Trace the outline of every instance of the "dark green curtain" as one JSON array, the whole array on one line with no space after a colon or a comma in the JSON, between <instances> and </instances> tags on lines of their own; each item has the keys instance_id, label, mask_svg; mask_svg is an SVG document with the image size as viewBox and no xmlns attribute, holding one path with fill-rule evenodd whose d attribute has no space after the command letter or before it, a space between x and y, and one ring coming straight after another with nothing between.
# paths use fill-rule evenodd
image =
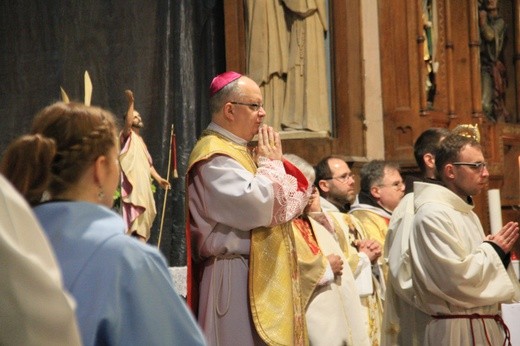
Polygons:
<instances>
[{"instance_id":1,"label":"dark green curtain","mask_svg":"<svg viewBox=\"0 0 520 346\"><path fill-rule=\"evenodd\" d=\"M142 115L145 126L142 132L157 169L164 177L167 171L171 124L175 125L179 179L170 178L173 188L168 194L160 248L172 265L185 265L185 248L184 175L188 156L198 136L210 121L207 105L207 90L212 77L225 69L223 1L165 0L161 1L85 0L55 1L42 0L0 1L0 108L2 123L0 127L0 148L2 152L11 140L28 131L33 117L38 110L60 98L60 86L64 88L72 100L83 101L84 90L83 77L85 69L89 72L93 85L92 104L109 109L121 120L126 110L125 89L133 89L137 109ZM158 212L152 231L151 244L157 244L165 194L160 188L155 195Z\"/></svg>"}]
</instances>

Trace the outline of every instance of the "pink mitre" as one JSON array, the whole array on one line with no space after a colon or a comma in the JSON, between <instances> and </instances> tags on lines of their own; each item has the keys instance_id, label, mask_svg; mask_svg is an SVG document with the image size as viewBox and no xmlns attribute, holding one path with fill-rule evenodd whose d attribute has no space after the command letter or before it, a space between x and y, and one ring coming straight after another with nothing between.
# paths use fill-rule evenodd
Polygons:
<instances>
[{"instance_id":1,"label":"pink mitre","mask_svg":"<svg viewBox=\"0 0 520 346\"><path fill-rule=\"evenodd\" d=\"M213 78L213 79L210 86L210 98L214 95L224 87L233 81L241 77L242 75L236 72L232 71L227 71Z\"/></svg>"}]
</instances>

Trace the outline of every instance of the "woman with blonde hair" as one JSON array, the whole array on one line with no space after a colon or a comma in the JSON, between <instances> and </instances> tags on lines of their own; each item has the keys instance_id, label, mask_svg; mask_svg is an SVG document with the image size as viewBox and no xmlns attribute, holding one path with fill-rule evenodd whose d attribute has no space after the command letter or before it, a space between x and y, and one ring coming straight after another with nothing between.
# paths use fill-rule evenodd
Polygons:
<instances>
[{"instance_id":1,"label":"woman with blonde hair","mask_svg":"<svg viewBox=\"0 0 520 346\"><path fill-rule=\"evenodd\" d=\"M77 301L77 317L84 345L119 345L144 344L153 345L178 343L183 344L204 344L204 339L194 320L175 291L165 260L159 251L124 234L125 227L121 217L111 210L114 194L120 178L117 131L113 115L105 110L80 104L58 102L45 108L38 113L32 124L32 135L14 142L7 151L3 160L11 165L2 166L7 176L12 178L14 184L33 205L45 200L33 208L50 241L63 273L65 286ZM27 155L12 157L22 147Z\"/></svg>"}]
</instances>

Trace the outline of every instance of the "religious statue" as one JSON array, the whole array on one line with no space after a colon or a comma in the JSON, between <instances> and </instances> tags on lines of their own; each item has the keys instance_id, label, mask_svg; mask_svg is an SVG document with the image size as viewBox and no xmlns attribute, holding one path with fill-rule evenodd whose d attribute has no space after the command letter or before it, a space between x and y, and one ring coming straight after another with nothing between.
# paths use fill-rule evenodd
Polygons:
<instances>
[{"instance_id":1,"label":"religious statue","mask_svg":"<svg viewBox=\"0 0 520 346\"><path fill-rule=\"evenodd\" d=\"M283 5L280 1L266 0L247 0L248 29L247 30L247 75L259 85L263 98L263 107L269 118L269 122L277 131L281 130L281 120L284 103L289 51L289 32L285 20L285 10Z\"/></svg>"},{"instance_id":2,"label":"religious statue","mask_svg":"<svg viewBox=\"0 0 520 346\"><path fill-rule=\"evenodd\" d=\"M508 121L509 113L505 106L505 93L507 85L507 81L506 68L503 62L503 50L505 38L506 25L504 19L498 14L498 0L481 0L479 7L480 49L481 71L482 99L482 105L484 114L490 119L494 121Z\"/></svg>"},{"instance_id":3,"label":"religious statue","mask_svg":"<svg viewBox=\"0 0 520 346\"><path fill-rule=\"evenodd\" d=\"M134 110L134 97L132 91L126 89L125 93L128 100L128 110L125 119L125 125L120 136L122 149L119 158L121 169L121 202L123 213L123 217L127 226L127 233L135 237L144 242L148 241L150 234L150 230L157 213L151 183L152 178L164 189L170 188L170 183L165 179L160 176L153 166L152 159L149 153L146 145L140 135L140 129L144 126L140 114Z\"/></svg>"},{"instance_id":4,"label":"religious statue","mask_svg":"<svg viewBox=\"0 0 520 346\"><path fill-rule=\"evenodd\" d=\"M435 11L435 2L432 0L423 0L423 12L422 16L423 22L423 30L425 38L423 59L426 67L426 81L427 109L433 109L436 92L436 75L438 67L438 63L436 60L436 39L437 35L434 11Z\"/></svg>"},{"instance_id":5,"label":"religious statue","mask_svg":"<svg viewBox=\"0 0 520 346\"><path fill-rule=\"evenodd\" d=\"M265 109L274 127L279 130L330 131L331 127L325 44L325 38L328 28L328 21L325 0L247 0L248 25L247 32L248 41L247 53L248 75L260 86L264 99Z\"/></svg>"}]
</instances>

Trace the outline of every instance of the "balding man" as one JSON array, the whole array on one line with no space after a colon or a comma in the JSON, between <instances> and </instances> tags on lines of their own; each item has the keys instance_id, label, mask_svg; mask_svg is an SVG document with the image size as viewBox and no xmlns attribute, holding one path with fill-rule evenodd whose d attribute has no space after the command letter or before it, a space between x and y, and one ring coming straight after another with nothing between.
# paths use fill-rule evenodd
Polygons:
<instances>
[{"instance_id":1,"label":"balding man","mask_svg":"<svg viewBox=\"0 0 520 346\"><path fill-rule=\"evenodd\" d=\"M188 256L193 255L193 260L188 258L189 273L192 277L188 285L188 301L196 313L210 345L229 345L233 344L250 345L263 343L253 325L248 295L249 252L256 250L257 244L251 241L252 230L259 227L268 227L285 223L301 213L307 202L310 192L308 181L298 169L283 160L280 136L273 128L262 124L266 114L263 108L261 92L257 84L248 77L229 71L215 77L211 83L209 103L212 121L196 144L190 156L187 175L187 197L189 205L189 227L187 237ZM258 133L258 145L251 151L247 145ZM198 308L195 293L197 284L200 289ZM191 269L200 269L198 278L196 271Z\"/></svg>"}]
</instances>

